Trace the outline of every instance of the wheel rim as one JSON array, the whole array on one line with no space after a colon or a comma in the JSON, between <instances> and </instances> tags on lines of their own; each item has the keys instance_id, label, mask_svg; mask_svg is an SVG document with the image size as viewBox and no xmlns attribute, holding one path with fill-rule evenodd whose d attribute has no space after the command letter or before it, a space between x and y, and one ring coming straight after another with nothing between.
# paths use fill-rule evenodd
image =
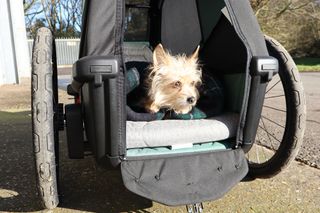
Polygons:
<instances>
[{"instance_id":1,"label":"wheel rim","mask_svg":"<svg viewBox=\"0 0 320 213\"><path fill-rule=\"evenodd\" d=\"M288 115L287 108L286 92L283 86L284 77L279 73L273 77L272 81L268 85L266 90L264 102L256 136L254 145L246 155L249 163L251 167L262 167L272 161L275 157L277 152L281 147L286 130L287 116Z\"/></svg>"}]
</instances>

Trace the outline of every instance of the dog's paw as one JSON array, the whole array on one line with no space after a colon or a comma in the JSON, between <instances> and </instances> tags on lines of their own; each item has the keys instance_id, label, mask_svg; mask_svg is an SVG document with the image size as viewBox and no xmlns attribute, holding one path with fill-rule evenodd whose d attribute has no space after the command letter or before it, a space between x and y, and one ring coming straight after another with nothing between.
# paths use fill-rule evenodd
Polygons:
<instances>
[{"instance_id":1,"label":"dog's paw","mask_svg":"<svg viewBox=\"0 0 320 213\"><path fill-rule=\"evenodd\" d=\"M186 107L188 108L181 109L177 110L179 109L173 109L176 114L188 114L192 109L192 107Z\"/></svg>"}]
</instances>

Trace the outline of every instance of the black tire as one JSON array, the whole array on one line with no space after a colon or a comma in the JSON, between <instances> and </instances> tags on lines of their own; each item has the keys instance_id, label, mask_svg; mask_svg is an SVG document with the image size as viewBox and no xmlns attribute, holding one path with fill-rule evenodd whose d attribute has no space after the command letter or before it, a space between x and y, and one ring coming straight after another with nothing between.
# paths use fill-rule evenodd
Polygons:
<instances>
[{"instance_id":1,"label":"black tire","mask_svg":"<svg viewBox=\"0 0 320 213\"><path fill-rule=\"evenodd\" d=\"M282 45L274 39L268 36L265 36L267 47L270 55L278 59L279 63L279 80L277 84L281 83L284 92L283 97L279 96L269 96L268 102L273 97L273 102L278 101L282 97L286 110L282 112L285 116L284 126L279 126L274 128L277 133L271 133L266 130L269 138L274 138L277 134L283 137L278 140L279 144L276 149L272 150L272 149L273 145L266 142L261 142L260 145L265 146L263 147L273 151L271 157L264 162L253 162L248 159L249 165L249 176L255 178L268 178L272 177L280 172L284 169L295 159L302 144L306 121L306 105L303 87L298 70L292 58ZM271 122L276 123L274 118L265 118ZM276 86L271 84L271 88L266 93ZM276 108L271 108L272 110L276 110ZM260 119L263 123L262 116ZM266 94L265 101L266 102L267 95Z\"/></svg>"},{"instance_id":2,"label":"black tire","mask_svg":"<svg viewBox=\"0 0 320 213\"><path fill-rule=\"evenodd\" d=\"M57 116L55 112L58 104L57 95L57 77L55 60L55 54L53 50L54 46L53 45L54 40L51 31L46 28L40 28L37 32L37 34L34 41L32 63L32 80L31 84L32 88L32 121L33 141L35 158L37 183L42 202L44 208L51 209L55 208L59 204L58 195L57 179L58 145L58 139Z\"/></svg>"}]
</instances>

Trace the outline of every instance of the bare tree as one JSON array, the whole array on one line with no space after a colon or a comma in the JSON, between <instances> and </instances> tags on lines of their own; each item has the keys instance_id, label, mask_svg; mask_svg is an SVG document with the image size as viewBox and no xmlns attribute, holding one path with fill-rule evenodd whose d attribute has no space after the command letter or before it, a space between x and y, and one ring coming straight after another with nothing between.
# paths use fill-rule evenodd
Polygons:
<instances>
[{"instance_id":1,"label":"bare tree","mask_svg":"<svg viewBox=\"0 0 320 213\"><path fill-rule=\"evenodd\" d=\"M266 7L270 1L271 0L250 0L251 5L254 10L256 15L259 15L257 14L261 11L260 10Z\"/></svg>"},{"instance_id":2,"label":"bare tree","mask_svg":"<svg viewBox=\"0 0 320 213\"><path fill-rule=\"evenodd\" d=\"M288 11L292 11L300 9L313 2L309 1L300 3L298 1L298 5L295 0L295 2L291 0L282 1L278 1L280 7L270 8L270 4L271 0L250 0L251 5L254 10L256 15L259 15L259 12L264 9L270 10L275 9L277 10L277 16L279 16L285 12Z\"/></svg>"},{"instance_id":3,"label":"bare tree","mask_svg":"<svg viewBox=\"0 0 320 213\"><path fill-rule=\"evenodd\" d=\"M35 28L39 26L46 26L51 29L56 36L69 37L79 36L81 25L82 7L81 0L25 0L24 3L25 14L28 32L30 35L34 35L36 29Z\"/></svg>"},{"instance_id":4,"label":"bare tree","mask_svg":"<svg viewBox=\"0 0 320 213\"><path fill-rule=\"evenodd\" d=\"M295 57L308 56L320 56L320 49L318 44L320 43L320 0L250 0L250 1L258 19L263 32L279 40Z\"/></svg>"},{"instance_id":5,"label":"bare tree","mask_svg":"<svg viewBox=\"0 0 320 213\"><path fill-rule=\"evenodd\" d=\"M62 0L60 5L61 5L64 11L68 11L67 14L66 12L64 17L65 23L65 28L67 31L71 31L76 28L79 29L81 28L81 24L82 6L82 2L78 0L64 0L63 2ZM60 14L60 15L62 19L62 14Z\"/></svg>"},{"instance_id":6,"label":"bare tree","mask_svg":"<svg viewBox=\"0 0 320 213\"><path fill-rule=\"evenodd\" d=\"M27 31L29 31L32 29L32 25L36 24L34 23L39 23L39 21L36 21L38 15L39 16L43 11L40 2L37 0L25 0L23 1L24 7L25 19Z\"/></svg>"}]
</instances>

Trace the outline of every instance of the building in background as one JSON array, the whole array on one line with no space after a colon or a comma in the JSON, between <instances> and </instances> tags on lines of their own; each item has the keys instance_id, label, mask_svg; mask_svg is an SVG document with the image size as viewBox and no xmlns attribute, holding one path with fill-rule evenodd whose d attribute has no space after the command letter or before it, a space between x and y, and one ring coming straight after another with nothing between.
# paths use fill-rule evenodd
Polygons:
<instances>
[{"instance_id":1,"label":"building in background","mask_svg":"<svg viewBox=\"0 0 320 213\"><path fill-rule=\"evenodd\" d=\"M0 85L5 84L12 84L19 83L19 79L23 77L30 77L31 73L30 59L29 56L27 40L25 25L23 5L23 0L2 0L0 6L0 12L1 16L0 23L0 76Z\"/></svg>"}]
</instances>

